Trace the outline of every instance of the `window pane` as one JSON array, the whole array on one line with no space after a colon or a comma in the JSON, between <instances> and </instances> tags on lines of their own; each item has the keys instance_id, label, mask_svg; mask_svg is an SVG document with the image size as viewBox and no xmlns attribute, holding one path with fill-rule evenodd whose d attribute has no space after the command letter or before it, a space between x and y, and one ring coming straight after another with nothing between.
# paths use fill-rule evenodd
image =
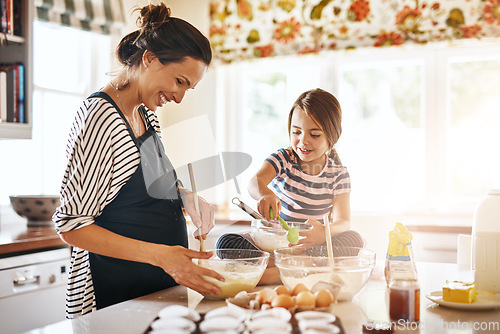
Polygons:
<instances>
[{"instance_id":1,"label":"window pane","mask_svg":"<svg viewBox=\"0 0 500 334\"><path fill-rule=\"evenodd\" d=\"M315 64L299 65L296 59L293 63L282 60L277 60L258 64L242 71L241 81L242 97L239 103L241 107L238 116L237 125L239 130L237 135L238 149L252 156L252 163L238 178L241 188L241 196L243 200L251 201L247 191L247 186L250 179L261 167L267 157L280 148L289 147L289 138L287 126L289 112L293 104L301 93L310 89L320 87L321 73L321 67Z\"/></svg>"},{"instance_id":2,"label":"window pane","mask_svg":"<svg viewBox=\"0 0 500 334\"><path fill-rule=\"evenodd\" d=\"M388 63L371 63L357 64L356 67L341 66L340 75L340 91L339 98L343 111L343 132L338 144L338 152L343 163L350 170L352 185L351 199L353 210L370 211L391 211L408 208L424 201L425 134L422 118L422 63L415 61L400 64Z\"/></svg>"},{"instance_id":3,"label":"window pane","mask_svg":"<svg viewBox=\"0 0 500 334\"><path fill-rule=\"evenodd\" d=\"M498 152L498 145L500 141L500 114L498 106L498 87L500 87L500 59L497 55L496 59L486 60L452 61L449 66L450 74L449 79L450 93L449 106L450 114L447 141L447 173L448 177L447 188L450 196L463 198L481 197L499 176L500 164L500 156Z\"/></svg>"},{"instance_id":4,"label":"window pane","mask_svg":"<svg viewBox=\"0 0 500 334\"><path fill-rule=\"evenodd\" d=\"M91 80L92 68L92 44L101 39L109 40L109 36L103 36L93 33L83 31L73 28L65 27L35 20L34 27L34 54L33 61L35 70L34 73L34 82L36 86L74 93L87 93L89 89L89 84ZM106 63L110 61L103 56L102 61ZM103 54L107 51L102 49Z\"/></svg>"}]
</instances>

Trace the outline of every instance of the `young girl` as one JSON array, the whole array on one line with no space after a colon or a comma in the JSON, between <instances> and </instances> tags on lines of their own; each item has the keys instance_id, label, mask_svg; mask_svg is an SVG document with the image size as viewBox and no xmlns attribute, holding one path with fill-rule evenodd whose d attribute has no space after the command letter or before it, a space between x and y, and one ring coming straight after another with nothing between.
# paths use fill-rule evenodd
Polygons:
<instances>
[{"instance_id":1,"label":"young girl","mask_svg":"<svg viewBox=\"0 0 500 334\"><path fill-rule=\"evenodd\" d=\"M325 227L322 220L325 215L330 214L332 241L334 246L364 247L364 242L360 234L350 229L350 206L349 202L350 180L347 170L341 163L334 147L341 134L341 109L338 101L333 95L322 89L313 89L300 95L292 107L288 119L288 128L290 139L290 148L280 149L268 157L261 168L251 180L248 188L251 196L258 201L258 212L268 220L276 220L269 217L271 208L275 219L278 214L287 222L306 222L313 227L309 230L300 232L299 244L311 246L325 243ZM223 234L217 242L216 248L257 248L252 239L250 233L234 234ZM261 284L273 283L279 280L278 269L271 264L261 280Z\"/></svg>"}]
</instances>

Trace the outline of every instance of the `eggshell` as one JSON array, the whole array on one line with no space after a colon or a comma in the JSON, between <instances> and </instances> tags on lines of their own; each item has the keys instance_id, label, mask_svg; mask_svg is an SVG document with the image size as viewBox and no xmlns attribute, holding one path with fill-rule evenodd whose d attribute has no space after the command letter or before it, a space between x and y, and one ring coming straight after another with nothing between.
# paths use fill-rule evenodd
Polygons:
<instances>
[{"instance_id":1,"label":"eggshell","mask_svg":"<svg viewBox=\"0 0 500 334\"><path fill-rule=\"evenodd\" d=\"M292 296L297 296L300 292L305 291L309 291L307 287L302 283L298 283L293 289L291 293L292 293Z\"/></svg>"},{"instance_id":2,"label":"eggshell","mask_svg":"<svg viewBox=\"0 0 500 334\"><path fill-rule=\"evenodd\" d=\"M310 292L308 291L301 291L296 297L295 301L298 308L299 307L314 307L316 302L314 295Z\"/></svg>"},{"instance_id":3,"label":"eggshell","mask_svg":"<svg viewBox=\"0 0 500 334\"><path fill-rule=\"evenodd\" d=\"M274 288L278 295L284 294L289 295L291 295L291 293L289 289L283 285L280 285Z\"/></svg>"},{"instance_id":4,"label":"eggshell","mask_svg":"<svg viewBox=\"0 0 500 334\"><path fill-rule=\"evenodd\" d=\"M183 330L191 332L195 330L196 326L194 322L185 318L181 317L173 318L161 318L155 321L151 324L151 328L155 330Z\"/></svg>"},{"instance_id":5,"label":"eggshell","mask_svg":"<svg viewBox=\"0 0 500 334\"><path fill-rule=\"evenodd\" d=\"M334 297L330 290L324 289L320 289L322 290L319 290L314 294L316 303L316 307L327 307L334 302Z\"/></svg>"},{"instance_id":6,"label":"eggshell","mask_svg":"<svg viewBox=\"0 0 500 334\"><path fill-rule=\"evenodd\" d=\"M180 305L171 305L164 308L159 311L158 316L161 318L172 318L181 317L194 321L199 321L201 317L200 317L199 313L194 310L184 306Z\"/></svg>"}]
</instances>

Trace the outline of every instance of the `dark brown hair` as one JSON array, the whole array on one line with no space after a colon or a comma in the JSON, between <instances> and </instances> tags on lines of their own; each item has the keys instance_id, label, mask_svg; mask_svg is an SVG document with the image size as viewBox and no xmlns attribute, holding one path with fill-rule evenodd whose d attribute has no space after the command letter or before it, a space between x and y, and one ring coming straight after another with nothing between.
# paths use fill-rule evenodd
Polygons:
<instances>
[{"instance_id":1,"label":"dark brown hair","mask_svg":"<svg viewBox=\"0 0 500 334\"><path fill-rule=\"evenodd\" d=\"M288 119L288 128L289 136L291 133L291 125L293 113L297 108L301 109L317 123L321 127L327 138L330 152L330 156L337 164L341 164L340 159L334 148L334 146L338 140L342 132L341 123L341 109L340 104L334 95L324 90L317 88L305 92L300 95L292 106Z\"/></svg>"},{"instance_id":2,"label":"dark brown hair","mask_svg":"<svg viewBox=\"0 0 500 334\"><path fill-rule=\"evenodd\" d=\"M209 67L212 59L212 52L209 41L198 29L183 19L171 17L171 10L163 3L156 5L150 4L135 10L140 12L137 22L139 29L125 36L120 42L116 51L118 59L122 64L133 68L140 65L143 53L147 50L151 51L159 60L163 64L182 62L187 57L202 61Z\"/></svg>"}]
</instances>

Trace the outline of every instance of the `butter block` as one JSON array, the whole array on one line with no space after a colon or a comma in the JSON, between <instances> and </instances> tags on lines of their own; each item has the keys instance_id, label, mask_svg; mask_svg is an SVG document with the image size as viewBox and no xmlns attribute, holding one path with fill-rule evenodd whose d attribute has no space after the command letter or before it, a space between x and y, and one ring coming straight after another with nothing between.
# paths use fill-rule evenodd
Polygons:
<instances>
[{"instance_id":1,"label":"butter block","mask_svg":"<svg viewBox=\"0 0 500 334\"><path fill-rule=\"evenodd\" d=\"M473 302L477 294L476 291L476 283L474 282L452 281L453 282L446 281L446 284L442 288L442 295L443 300L448 302L467 303L469 304Z\"/></svg>"}]
</instances>

